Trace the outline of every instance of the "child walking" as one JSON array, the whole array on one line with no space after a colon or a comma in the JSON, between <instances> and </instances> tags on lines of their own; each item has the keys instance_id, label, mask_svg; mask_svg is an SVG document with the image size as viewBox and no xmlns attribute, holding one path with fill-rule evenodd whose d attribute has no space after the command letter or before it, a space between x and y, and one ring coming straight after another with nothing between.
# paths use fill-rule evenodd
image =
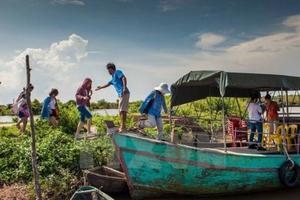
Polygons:
<instances>
[{"instance_id":1,"label":"child walking","mask_svg":"<svg viewBox=\"0 0 300 200\"><path fill-rule=\"evenodd\" d=\"M16 125L18 129L19 129L21 133L23 133L25 132L28 120L28 118L30 115L28 106L26 98L26 90L24 87L23 90L18 97L15 102L18 106L17 107L17 112L19 119L19 120ZM29 85L29 92L32 92L33 88L34 89L33 85Z\"/></svg>"},{"instance_id":2,"label":"child walking","mask_svg":"<svg viewBox=\"0 0 300 200\"><path fill-rule=\"evenodd\" d=\"M48 119L50 124L53 126L58 126L59 120L58 122L59 116L59 111L56 96L57 98L58 93L59 93L57 89L53 88L50 92L48 97L46 97L43 103L43 105L41 113L41 118L44 119Z\"/></svg>"},{"instance_id":3,"label":"child walking","mask_svg":"<svg viewBox=\"0 0 300 200\"><path fill-rule=\"evenodd\" d=\"M80 121L78 124L77 129L75 134L75 138L79 138L80 136L80 131L83 127L85 123L86 120L87 122L87 132L88 134L91 133L91 125L92 115L88 107L90 105L90 101L92 92L92 81L90 78L86 78L82 84L78 89L76 93L76 101L77 107L80 113Z\"/></svg>"}]
</instances>

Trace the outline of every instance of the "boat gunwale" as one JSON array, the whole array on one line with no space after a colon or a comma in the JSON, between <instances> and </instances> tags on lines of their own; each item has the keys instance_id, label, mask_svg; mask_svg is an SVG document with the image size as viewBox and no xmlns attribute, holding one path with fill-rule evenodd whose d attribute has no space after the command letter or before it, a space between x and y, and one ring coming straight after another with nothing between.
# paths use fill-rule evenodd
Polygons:
<instances>
[{"instance_id":1,"label":"boat gunwale","mask_svg":"<svg viewBox=\"0 0 300 200\"><path fill-rule=\"evenodd\" d=\"M182 144L171 143L171 142L157 140L145 137L142 137L137 135L133 133L115 133L121 135L128 137L133 137L140 140L145 141L152 143L159 144L163 144L171 146L176 148L181 147L188 149L205 152L213 153L217 153L225 155L244 156L250 157L265 158L279 158L286 157L286 155L282 154L277 155L271 154L264 154L260 153L254 154L246 153L242 153L230 151L230 148L227 148L227 150L216 148L208 148L194 147ZM300 154L291 154L291 157L300 157Z\"/></svg>"}]
</instances>

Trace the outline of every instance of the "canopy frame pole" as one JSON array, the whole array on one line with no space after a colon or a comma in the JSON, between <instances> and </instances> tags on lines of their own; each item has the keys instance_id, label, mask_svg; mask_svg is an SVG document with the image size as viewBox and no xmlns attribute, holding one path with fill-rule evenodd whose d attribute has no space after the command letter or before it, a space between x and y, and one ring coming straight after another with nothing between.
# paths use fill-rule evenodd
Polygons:
<instances>
[{"instance_id":1,"label":"canopy frame pole","mask_svg":"<svg viewBox=\"0 0 300 200\"><path fill-rule=\"evenodd\" d=\"M286 133L285 126L286 128L285 113L286 115L285 111L284 104L283 100L284 96L283 88L281 88L281 98L282 104L281 104L283 116L282 118L283 130L281 133L282 141L283 141L282 144L284 152L287 157L287 159L293 162L288 152L286 147L286 143L285 139Z\"/></svg>"},{"instance_id":2,"label":"canopy frame pole","mask_svg":"<svg viewBox=\"0 0 300 200\"><path fill-rule=\"evenodd\" d=\"M241 108L237 97L235 97L235 100L238 107L240 118L243 118Z\"/></svg>"},{"instance_id":3,"label":"canopy frame pole","mask_svg":"<svg viewBox=\"0 0 300 200\"><path fill-rule=\"evenodd\" d=\"M295 102L296 97L297 93L298 92L294 91L293 99L292 100L292 104L296 103Z\"/></svg>"},{"instance_id":4,"label":"canopy frame pole","mask_svg":"<svg viewBox=\"0 0 300 200\"><path fill-rule=\"evenodd\" d=\"M211 136L210 143L213 143L215 140L215 136L213 128L213 110L211 106L212 105L211 102L211 97L210 97L206 98L206 100L209 108L210 116L210 126Z\"/></svg>"},{"instance_id":5,"label":"canopy frame pole","mask_svg":"<svg viewBox=\"0 0 300 200\"><path fill-rule=\"evenodd\" d=\"M224 147L224 151L227 152L226 137L226 132L225 117L225 105L224 96L222 96L222 114L223 120L222 118L223 133Z\"/></svg>"},{"instance_id":6,"label":"canopy frame pole","mask_svg":"<svg viewBox=\"0 0 300 200\"><path fill-rule=\"evenodd\" d=\"M286 97L285 95L286 99L286 111L287 119L289 119L289 101L288 92L289 91L285 90L285 93Z\"/></svg>"},{"instance_id":7,"label":"canopy frame pole","mask_svg":"<svg viewBox=\"0 0 300 200\"><path fill-rule=\"evenodd\" d=\"M171 138L171 142L174 143L175 143L175 125L174 126L173 128L172 118L172 114L173 108L171 104L170 108L169 113L169 122L171 133L170 132ZM175 122L173 123L175 124Z\"/></svg>"}]
</instances>

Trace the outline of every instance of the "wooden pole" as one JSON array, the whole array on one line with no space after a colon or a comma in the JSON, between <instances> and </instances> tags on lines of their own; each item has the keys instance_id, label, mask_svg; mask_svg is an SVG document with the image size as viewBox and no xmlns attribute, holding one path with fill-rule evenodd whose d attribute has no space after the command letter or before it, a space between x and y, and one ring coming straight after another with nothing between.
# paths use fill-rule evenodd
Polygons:
<instances>
[{"instance_id":1,"label":"wooden pole","mask_svg":"<svg viewBox=\"0 0 300 200\"><path fill-rule=\"evenodd\" d=\"M35 132L34 121L32 108L31 99L31 92L30 87L31 89L30 76L30 72L31 70L29 62L29 57L30 56L26 55L26 70L27 80L26 95L26 99L29 110L30 116L31 137L32 139L31 147L32 163L33 176L36 195L36 199L38 200L42 200L41 189L39 179L39 175L37 163L36 141Z\"/></svg>"},{"instance_id":2,"label":"wooden pole","mask_svg":"<svg viewBox=\"0 0 300 200\"><path fill-rule=\"evenodd\" d=\"M235 97L235 100L238 107L239 113L239 117L243 119L241 108L241 106L240 105L237 97Z\"/></svg>"},{"instance_id":3,"label":"wooden pole","mask_svg":"<svg viewBox=\"0 0 300 200\"><path fill-rule=\"evenodd\" d=\"M227 146L226 137L226 133L225 118L225 105L224 96L222 96L222 118L223 116L222 121L223 134L224 146L224 151L227 152Z\"/></svg>"},{"instance_id":4,"label":"wooden pole","mask_svg":"<svg viewBox=\"0 0 300 200\"><path fill-rule=\"evenodd\" d=\"M286 89L285 93L286 97L286 110L287 120L289 123L289 99L288 92Z\"/></svg>"}]
</instances>

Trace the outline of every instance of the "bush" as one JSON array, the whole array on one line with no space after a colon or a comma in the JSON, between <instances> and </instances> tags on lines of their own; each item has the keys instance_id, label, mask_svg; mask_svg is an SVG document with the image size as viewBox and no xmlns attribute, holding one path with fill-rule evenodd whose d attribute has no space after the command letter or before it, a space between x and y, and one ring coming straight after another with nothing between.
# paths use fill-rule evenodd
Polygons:
<instances>
[{"instance_id":1,"label":"bush","mask_svg":"<svg viewBox=\"0 0 300 200\"><path fill-rule=\"evenodd\" d=\"M45 199L49 200L66 199L70 199L73 194L77 189L81 185L83 184L81 180L67 169L59 169L59 174L55 175L50 175L46 177L41 178L40 182L41 184L42 198ZM34 200L35 198L35 192L34 187L32 183L30 183L29 187L30 195L30 199Z\"/></svg>"},{"instance_id":2,"label":"bush","mask_svg":"<svg viewBox=\"0 0 300 200\"><path fill-rule=\"evenodd\" d=\"M72 174L77 175L81 172L79 164L80 158L80 152L88 150L92 153L94 160L94 165L105 164L111 160L113 151L112 144L109 137L100 137L99 139L86 141L80 140L81 141L74 140L73 136L67 134L61 131L60 128L56 128L50 127L46 121L38 120L36 124L37 150L39 169L41 177L47 177L51 175L55 176L60 174L62 169L69 170ZM20 135L17 137L11 137L10 133L14 128L0 129L0 182L8 184L16 182L28 182L32 179L31 156L31 139L29 135Z\"/></svg>"},{"instance_id":3,"label":"bush","mask_svg":"<svg viewBox=\"0 0 300 200\"><path fill-rule=\"evenodd\" d=\"M69 105L65 105L60 107L59 116L59 121L61 131L68 134L74 135L75 132L79 121L79 113L75 105L71 103L67 104Z\"/></svg>"}]
</instances>

